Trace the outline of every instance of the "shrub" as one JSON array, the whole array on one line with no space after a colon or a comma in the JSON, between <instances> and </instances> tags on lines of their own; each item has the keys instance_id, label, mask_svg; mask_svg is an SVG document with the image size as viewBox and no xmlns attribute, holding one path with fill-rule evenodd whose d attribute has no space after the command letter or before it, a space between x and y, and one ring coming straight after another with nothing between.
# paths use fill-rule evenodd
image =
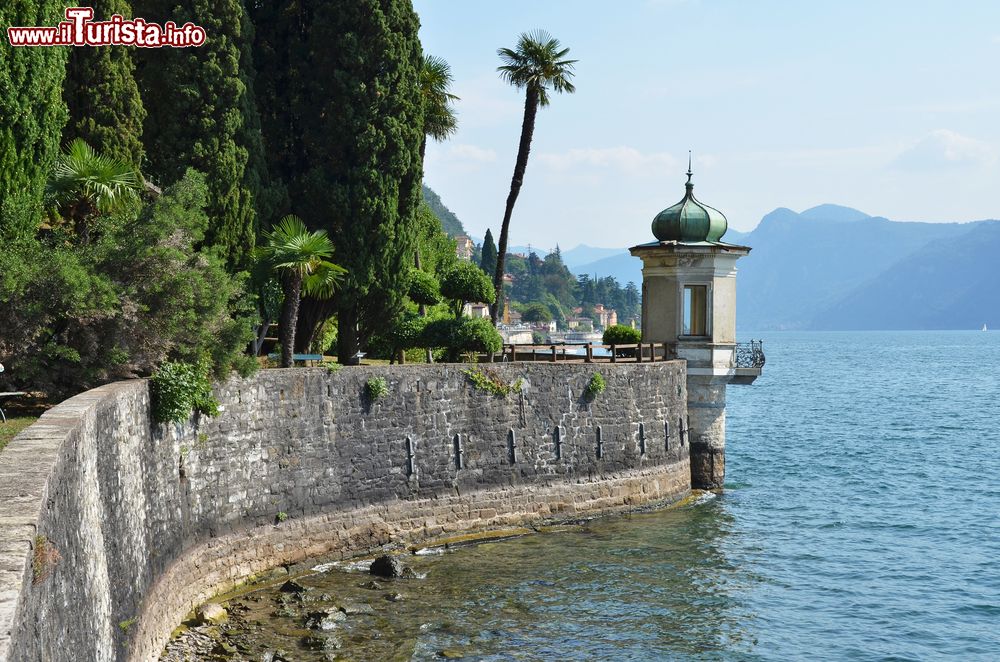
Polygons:
<instances>
[{"instance_id":1,"label":"shrub","mask_svg":"<svg viewBox=\"0 0 1000 662\"><path fill-rule=\"evenodd\" d=\"M411 312L405 312L386 325L383 331L372 337L367 346L367 350L369 358L380 358L395 359L400 351L423 346L424 329L427 324L427 318L421 317Z\"/></svg>"},{"instance_id":2,"label":"shrub","mask_svg":"<svg viewBox=\"0 0 1000 662\"><path fill-rule=\"evenodd\" d=\"M637 329L624 325L612 325L605 329L602 340L604 344L637 344L641 342L641 332Z\"/></svg>"},{"instance_id":3,"label":"shrub","mask_svg":"<svg viewBox=\"0 0 1000 662\"><path fill-rule=\"evenodd\" d=\"M389 389L387 381L383 376L377 376L368 379L366 383L366 394L371 401L377 400L389 394Z\"/></svg>"},{"instance_id":4,"label":"shrub","mask_svg":"<svg viewBox=\"0 0 1000 662\"><path fill-rule=\"evenodd\" d=\"M487 318L461 318L459 319L445 319L433 320L427 324L422 335L422 344L427 347L445 348L445 360L454 362L459 360L464 353L473 352L495 353L501 351L503 339Z\"/></svg>"},{"instance_id":5,"label":"shrub","mask_svg":"<svg viewBox=\"0 0 1000 662\"><path fill-rule=\"evenodd\" d=\"M64 226L54 222L39 236L4 243L0 258L0 361L17 370L18 379L56 399L112 381L150 375L164 360L195 362L208 356L215 376L221 378L235 368L245 375L255 368L255 361L243 353L252 337L253 304L244 291L244 277L229 274L217 250L203 243L209 220L205 210L207 188L203 175L189 170L186 176L142 209L95 217L90 242L83 246Z\"/></svg>"},{"instance_id":6,"label":"shrub","mask_svg":"<svg viewBox=\"0 0 1000 662\"><path fill-rule=\"evenodd\" d=\"M604 392L606 388L606 381L600 373L594 373L589 381L584 394L587 399L592 400L598 395Z\"/></svg>"},{"instance_id":7,"label":"shrub","mask_svg":"<svg viewBox=\"0 0 1000 662\"><path fill-rule=\"evenodd\" d=\"M456 317L461 316L462 308L466 302L477 302L492 303L495 299L495 291L492 283L487 275L477 266L469 262L459 261L444 274L441 281L441 292L444 297L452 301L452 310Z\"/></svg>"},{"instance_id":8,"label":"shrub","mask_svg":"<svg viewBox=\"0 0 1000 662\"><path fill-rule=\"evenodd\" d=\"M426 305L435 305L439 303L441 298L440 285L434 276L423 271L417 270L410 271L410 281L408 295L415 303Z\"/></svg>"},{"instance_id":9,"label":"shrub","mask_svg":"<svg viewBox=\"0 0 1000 662\"><path fill-rule=\"evenodd\" d=\"M513 382L508 384L497 372L488 368L476 368L463 371L467 376L475 388L500 396L505 397L511 393L520 393L523 383L523 379L519 378Z\"/></svg>"},{"instance_id":10,"label":"shrub","mask_svg":"<svg viewBox=\"0 0 1000 662\"><path fill-rule=\"evenodd\" d=\"M161 365L153 375L150 382L151 390L153 419L159 422L182 422L187 420L194 410L212 417L218 413L218 403L212 394L208 363L203 361L196 365L180 362L167 362Z\"/></svg>"}]
</instances>

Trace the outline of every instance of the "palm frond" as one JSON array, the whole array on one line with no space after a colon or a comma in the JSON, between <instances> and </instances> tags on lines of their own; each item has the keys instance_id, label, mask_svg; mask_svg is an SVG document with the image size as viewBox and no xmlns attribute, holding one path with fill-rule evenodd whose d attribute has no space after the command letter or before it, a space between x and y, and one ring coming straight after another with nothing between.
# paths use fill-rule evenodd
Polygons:
<instances>
[{"instance_id":1,"label":"palm frond","mask_svg":"<svg viewBox=\"0 0 1000 662\"><path fill-rule=\"evenodd\" d=\"M536 30L532 32L523 33L519 36L516 48L501 48L497 51L502 63L497 70L504 81L520 89L527 88L538 94L540 106L546 106L549 102L548 89L561 93L574 93L575 87L570 80L574 75L574 66L577 60L566 59L570 49L561 47L559 41L543 30Z\"/></svg>"},{"instance_id":2,"label":"palm frond","mask_svg":"<svg viewBox=\"0 0 1000 662\"><path fill-rule=\"evenodd\" d=\"M330 298L340 286L347 273L346 269L338 265L325 261L317 264L315 270L303 280L303 293L308 296L320 299Z\"/></svg>"},{"instance_id":3,"label":"palm frond","mask_svg":"<svg viewBox=\"0 0 1000 662\"><path fill-rule=\"evenodd\" d=\"M431 55L425 55L420 75L421 93L423 101L425 133L436 140L443 140L457 130L457 119L452 104L460 98L449 91L453 80L450 67L445 60Z\"/></svg>"},{"instance_id":4,"label":"palm frond","mask_svg":"<svg viewBox=\"0 0 1000 662\"><path fill-rule=\"evenodd\" d=\"M98 153L81 139L75 139L58 159L47 185L47 192L58 205L67 205L84 199L100 212L113 211L128 203L137 201L142 178L131 165L124 161Z\"/></svg>"},{"instance_id":5,"label":"palm frond","mask_svg":"<svg viewBox=\"0 0 1000 662\"><path fill-rule=\"evenodd\" d=\"M256 252L258 259L266 264L272 271L291 273L302 279L305 292L318 297L331 295L347 272L343 268L329 261L334 252L334 247L325 230L309 231L303 220L294 215L286 215L271 230L263 233L264 241Z\"/></svg>"}]
</instances>

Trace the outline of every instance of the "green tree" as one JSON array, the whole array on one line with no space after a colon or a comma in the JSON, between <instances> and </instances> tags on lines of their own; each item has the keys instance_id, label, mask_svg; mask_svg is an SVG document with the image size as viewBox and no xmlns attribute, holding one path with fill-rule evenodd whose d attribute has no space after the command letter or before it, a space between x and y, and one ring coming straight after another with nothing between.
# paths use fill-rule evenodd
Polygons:
<instances>
[{"instance_id":1,"label":"green tree","mask_svg":"<svg viewBox=\"0 0 1000 662\"><path fill-rule=\"evenodd\" d=\"M503 63L498 70L505 81L517 88L525 90L524 114L517 156L500 232L497 265L493 280L497 298L491 309L491 321L496 325L502 304L502 287L511 215L523 182L533 136L538 108L549 105L549 89L561 93L573 93L575 88L571 81L575 60L565 59L570 49L561 47L557 40L543 30L521 34L516 49L502 48L497 51Z\"/></svg>"},{"instance_id":2,"label":"green tree","mask_svg":"<svg viewBox=\"0 0 1000 662\"><path fill-rule=\"evenodd\" d=\"M417 33L419 24L409 0L287 0L258 4L253 8L258 37L255 43L257 71L256 89L271 172L286 182L292 211L307 221L310 228L327 228L348 275L335 303L305 302L300 330L303 341L336 310L338 321L338 356L341 362L352 362L374 332L399 314L404 304L410 267L414 264L415 216L419 202L422 167L419 151L424 134L420 79L423 61Z\"/></svg>"},{"instance_id":3,"label":"green tree","mask_svg":"<svg viewBox=\"0 0 1000 662\"><path fill-rule=\"evenodd\" d=\"M39 221L44 188L53 163L59 152L60 136L67 117L66 108L61 96L68 48L12 47L5 43L0 48L0 238L7 240L34 235ZM63 19L64 2L55 0L37 0L33 2L7 2L0 4L0 26L51 26Z\"/></svg>"},{"instance_id":4,"label":"green tree","mask_svg":"<svg viewBox=\"0 0 1000 662\"><path fill-rule=\"evenodd\" d=\"M59 156L46 190L57 205L61 215L72 222L78 239L83 245L90 242L90 227L93 217L99 213L107 214L138 203L141 177L130 163L120 159L95 152L87 143L78 138L71 143L65 153Z\"/></svg>"},{"instance_id":5,"label":"green tree","mask_svg":"<svg viewBox=\"0 0 1000 662\"><path fill-rule=\"evenodd\" d=\"M451 300L451 309L457 319L461 317L463 308L466 303L487 302L495 299L495 293L488 277L476 266L469 262L458 261L449 271L445 273L441 281L441 294L447 299Z\"/></svg>"},{"instance_id":6,"label":"green tree","mask_svg":"<svg viewBox=\"0 0 1000 662\"><path fill-rule=\"evenodd\" d=\"M70 48L63 94L69 113L69 121L63 131L64 143L80 137L101 154L127 162L138 168L142 165L144 151L141 138L145 111L134 74L135 69L132 54L136 49L124 46L105 46L94 48ZM94 7L94 21L108 21L115 13L129 19L133 16L129 0L85 0L74 5Z\"/></svg>"},{"instance_id":7,"label":"green tree","mask_svg":"<svg viewBox=\"0 0 1000 662\"><path fill-rule=\"evenodd\" d=\"M445 361L457 362L464 353L476 352L497 353L502 347L503 341L501 336L488 320L481 318L465 318L449 319L445 318L430 321L425 325L420 341L423 346L445 348Z\"/></svg>"},{"instance_id":8,"label":"green tree","mask_svg":"<svg viewBox=\"0 0 1000 662\"><path fill-rule=\"evenodd\" d=\"M410 275L410 284L408 292L410 299L419 305L422 309L426 306L432 306L440 303L440 286L437 280L434 276L423 271L413 270ZM425 316L425 311L421 310L421 316Z\"/></svg>"},{"instance_id":9,"label":"green tree","mask_svg":"<svg viewBox=\"0 0 1000 662\"><path fill-rule=\"evenodd\" d=\"M532 323L549 323L552 319L552 313L548 306L540 302L534 302L527 305L522 313L522 320Z\"/></svg>"},{"instance_id":10,"label":"green tree","mask_svg":"<svg viewBox=\"0 0 1000 662\"><path fill-rule=\"evenodd\" d=\"M177 180L189 166L206 173L210 191L209 216L212 221L205 238L206 243L220 246L231 269L238 270L247 267L256 237L255 191L249 186L260 183L258 177L248 177L247 169L251 154L262 154L259 132L247 130L256 126L255 107L249 98L252 88L243 45L252 36L242 0L135 0L136 11L149 20L172 20L180 26L190 21L205 28L209 36L202 47L180 49L151 49L141 55L139 78L148 113L144 127L144 140L151 170L166 184Z\"/></svg>"},{"instance_id":11,"label":"green tree","mask_svg":"<svg viewBox=\"0 0 1000 662\"><path fill-rule=\"evenodd\" d=\"M251 337L252 311L240 277L228 274L214 248L200 246L209 221L205 211L207 188L204 176L192 170L139 211L134 208L100 216L121 216L117 221L102 224L107 231L92 236L89 245L75 245L53 231L42 239L28 238L5 244L0 257L0 362L15 367L18 378L57 399L107 382L149 375L162 361L209 362L217 378L225 378L234 367L246 374L255 364L244 354Z\"/></svg>"},{"instance_id":12,"label":"green tree","mask_svg":"<svg viewBox=\"0 0 1000 662\"><path fill-rule=\"evenodd\" d=\"M497 249L490 229L487 229L482 248L482 253L480 263L481 268L488 276L492 278L496 271L497 261Z\"/></svg>"},{"instance_id":13,"label":"green tree","mask_svg":"<svg viewBox=\"0 0 1000 662\"><path fill-rule=\"evenodd\" d=\"M260 259L279 275L283 288L283 301L279 324L279 340L281 344L281 365L285 368L292 367L298 314L302 295L324 298L331 297L346 271L330 261L335 248L324 230L310 232L301 219L290 214L279 221L273 229L264 233L264 243L259 250Z\"/></svg>"},{"instance_id":14,"label":"green tree","mask_svg":"<svg viewBox=\"0 0 1000 662\"><path fill-rule=\"evenodd\" d=\"M453 79L449 65L445 60L425 53L420 74L420 85L424 116L424 134L420 147L420 158L423 162L428 136L438 141L443 141L457 130L458 123L452 104L460 98L450 92Z\"/></svg>"}]
</instances>

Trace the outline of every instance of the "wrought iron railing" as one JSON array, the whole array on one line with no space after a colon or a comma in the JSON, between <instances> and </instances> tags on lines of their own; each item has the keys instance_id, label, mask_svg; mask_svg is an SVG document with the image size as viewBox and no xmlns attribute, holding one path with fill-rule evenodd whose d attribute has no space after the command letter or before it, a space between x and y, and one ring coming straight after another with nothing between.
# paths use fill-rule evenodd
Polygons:
<instances>
[{"instance_id":1,"label":"wrought iron railing","mask_svg":"<svg viewBox=\"0 0 1000 662\"><path fill-rule=\"evenodd\" d=\"M740 368L762 368L766 361L762 346L762 340L752 340L747 343L737 343L735 347L735 367Z\"/></svg>"}]
</instances>

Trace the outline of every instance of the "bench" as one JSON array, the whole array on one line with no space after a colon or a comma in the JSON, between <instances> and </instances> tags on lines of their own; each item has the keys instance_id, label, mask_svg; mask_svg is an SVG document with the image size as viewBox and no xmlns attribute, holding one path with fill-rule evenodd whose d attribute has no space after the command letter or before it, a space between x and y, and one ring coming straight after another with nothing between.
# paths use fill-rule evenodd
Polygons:
<instances>
[{"instance_id":1,"label":"bench","mask_svg":"<svg viewBox=\"0 0 1000 662\"><path fill-rule=\"evenodd\" d=\"M27 394L24 392L0 392L0 400L7 398L22 396ZM7 421L5 413L0 406L0 417L4 423Z\"/></svg>"},{"instance_id":2,"label":"bench","mask_svg":"<svg viewBox=\"0 0 1000 662\"><path fill-rule=\"evenodd\" d=\"M293 362L300 362L308 364L313 363L311 364L322 362L324 358L322 354L293 354L292 358ZM268 355L269 358L273 360L280 360L280 355L273 353Z\"/></svg>"}]
</instances>

